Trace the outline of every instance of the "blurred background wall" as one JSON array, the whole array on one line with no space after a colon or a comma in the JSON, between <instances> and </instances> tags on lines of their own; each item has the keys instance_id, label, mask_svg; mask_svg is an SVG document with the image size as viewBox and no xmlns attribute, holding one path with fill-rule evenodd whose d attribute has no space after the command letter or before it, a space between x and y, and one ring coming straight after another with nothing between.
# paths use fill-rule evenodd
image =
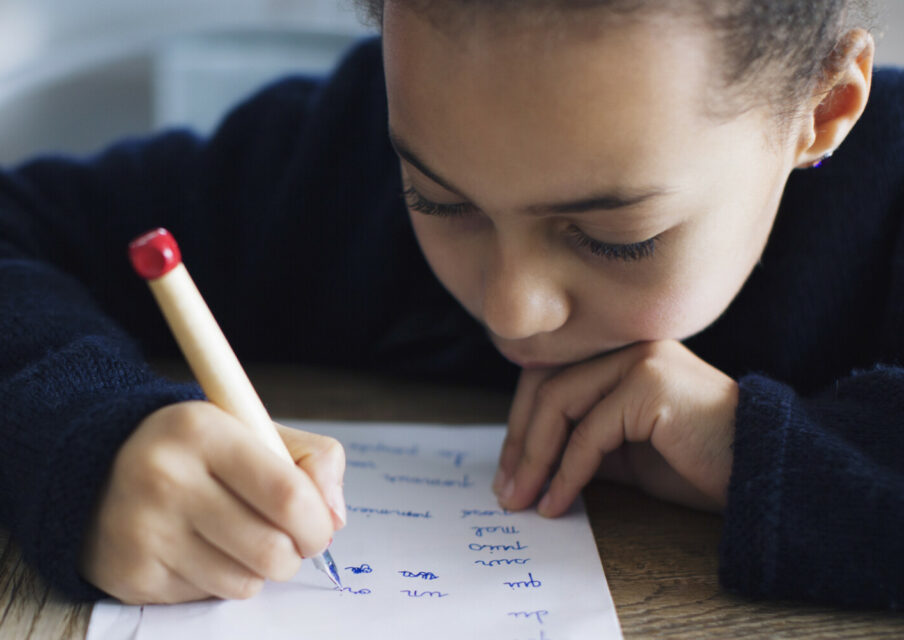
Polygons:
<instances>
[{"instance_id":1,"label":"blurred background wall","mask_svg":"<svg viewBox=\"0 0 904 640\"><path fill-rule=\"evenodd\" d=\"M0 0L0 163L9 164L39 152L88 153L121 136L140 135L162 127L184 125L207 133L228 107L269 80L290 72L321 73L331 68L347 46L366 33L349 0Z\"/></svg>"},{"instance_id":2,"label":"blurred background wall","mask_svg":"<svg viewBox=\"0 0 904 640\"><path fill-rule=\"evenodd\" d=\"M207 133L233 103L273 78L292 72L320 73L328 70L351 42L370 31L361 24L349 0L0 0L0 164L10 164L39 152L88 153L121 136L140 135L162 127L185 125ZM904 65L904 0L885 0L877 25L879 63Z\"/></svg>"}]
</instances>

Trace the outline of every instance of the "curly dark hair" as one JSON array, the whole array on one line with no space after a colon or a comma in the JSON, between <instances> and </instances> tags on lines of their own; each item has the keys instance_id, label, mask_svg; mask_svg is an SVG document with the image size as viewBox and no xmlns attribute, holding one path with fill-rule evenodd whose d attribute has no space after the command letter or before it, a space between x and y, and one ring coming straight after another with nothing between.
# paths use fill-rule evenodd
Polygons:
<instances>
[{"instance_id":1,"label":"curly dark hair","mask_svg":"<svg viewBox=\"0 0 904 640\"><path fill-rule=\"evenodd\" d=\"M493 11L503 16L522 11L541 11L547 19L551 14L584 9L603 9L607 15L623 17L641 13L671 13L697 18L710 28L724 53L720 89L729 92L723 106L732 112L766 101L780 114L792 115L801 99L811 95L823 78L835 71L844 53L844 35L854 27L871 28L874 14L871 0L392 0L434 17L441 12L443 20L434 20L434 24L450 24L447 18L456 11ZM369 21L376 26L381 25L384 0L355 0Z\"/></svg>"}]
</instances>

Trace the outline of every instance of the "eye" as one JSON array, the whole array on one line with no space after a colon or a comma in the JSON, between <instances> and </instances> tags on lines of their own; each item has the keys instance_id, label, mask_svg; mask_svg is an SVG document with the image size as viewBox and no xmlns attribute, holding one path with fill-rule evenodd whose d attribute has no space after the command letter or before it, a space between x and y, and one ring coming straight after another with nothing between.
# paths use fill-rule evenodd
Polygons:
<instances>
[{"instance_id":1,"label":"eye","mask_svg":"<svg viewBox=\"0 0 904 640\"><path fill-rule=\"evenodd\" d=\"M590 237L579 228L573 225L567 229L576 246L587 251L596 256L612 260L621 260L627 262L632 262L653 256L659 237L658 235L640 242L624 244L615 244L603 242Z\"/></svg>"},{"instance_id":2,"label":"eye","mask_svg":"<svg viewBox=\"0 0 904 640\"><path fill-rule=\"evenodd\" d=\"M574 245L580 249L585 250L595 256L611 260L621 260L625 262L632 262L653 256L659 235L640 242L623 244L608 243L597 240L588 235L575 225L570 225L567 231ZM421 214L439 217L456 217L473 213L479 210L472 204L467 202L455 203L438 203L427 199L409 185L403 190L403 197L408 208Z\"/></svg>"},{"instance_id":3,"label":"eye","mask_svg":"<svg viewBox=\"0 0 904 640\"><path fill-rule=\"evenodd\" d=\"M425 198L411 186L407 186L403 191L403 195L406 205L412 210L427 215L446 217L458 216L474 212L477 209L471 204L466 202L449 204L433 202Z\"/></svg>"}]
</instances>

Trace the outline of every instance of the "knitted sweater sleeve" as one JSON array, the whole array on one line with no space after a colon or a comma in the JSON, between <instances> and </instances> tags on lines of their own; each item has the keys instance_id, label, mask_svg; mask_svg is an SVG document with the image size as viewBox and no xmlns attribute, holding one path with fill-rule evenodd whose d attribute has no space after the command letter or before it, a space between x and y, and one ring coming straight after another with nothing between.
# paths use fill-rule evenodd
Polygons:
<instances>
[{"instance_id":1,"label":"knitted sweater sleeve","mask_svg":"<svg viewBox=\"0 0 904 640\"><path fill-rule=\"evenodd\" d=\"M720 551L720 578L725 587L753 597L805 599L839 605L904 609L904 366L904 265L904 232L902 228L893 258L891 283L881 340L885 364L854 372L819 393L804 397L787 385L754 373L741 378L734 447L734 463Z\"/></svg>"},{"instance_id":2,"label":"knitted sweater sleeve","mask_svg":"<svg viewBox=\"0 0 904 640\"><path fill-rule=\"evenodd\" d=\"M242 223L236 213L241 207L220 206L225 199L261 188L268 175L247 170L264 162L279 166L304 113L304 105L316 84L299 81L265 92L236 111L208 143L187 132L168 133L148 141L124 142L87 161L48 157L0 174L0 482L0 525L8 529L28 560L54 586L73 599L95 599L104 595L78 575L78 561L88 518L118 448L144 416L167 404L204 397L195 385L178 384L159 377L148 368L138 348L175 355L174 345L144 285L131 271L125 254L128 240L150 227L171 227L187 254L206 255L210 269L228 273ZM248 173L245 183L234 176Z\"/></svg>"}]
</instances>

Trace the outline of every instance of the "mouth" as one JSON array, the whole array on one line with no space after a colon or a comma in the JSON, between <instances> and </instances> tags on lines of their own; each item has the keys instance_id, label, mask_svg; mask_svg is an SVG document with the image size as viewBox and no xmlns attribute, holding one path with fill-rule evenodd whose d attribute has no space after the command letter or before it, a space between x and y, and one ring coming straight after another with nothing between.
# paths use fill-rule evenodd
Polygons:
<instances>
[{"instance_id":1,"label":"mouth","mask_svg":"<svg viewBox=\"0 0 904 640\"><path fill-rule=\"evenodd\" d=\"M567 363L556 363L534 362L514 362L523 369L527 370L540 369L549 369L561 367Z\"/></svg>"},{"instance_id":2,"label":"mouth","mask_svg":"<svg viewBox=\"0 0 904 640\"><path fill-rule=\"evenodd\" d=\"M535 353L520 352L492 334L488 332L492 342L499 353L508 361L523 369L547 369L560 368L578 363L619 350L627 345L619 345L612 348L595 351L585 354L577 354L573 357L565 358L553 358L543 357Z\"/></svg>"},{"instance_id":3,"label":"mouth","mask_svg":"<svg viewBox=\"0 0 904 640\"><path fill-rule=\"evenodd\" d=\"M565 366L570 363L563 361L549 361L538 359L528 356L524 356L515 353L502 347L496 342L495 345L500 354L509 361L523 369L545 369Z\"/></svg>"}]
</instances>

